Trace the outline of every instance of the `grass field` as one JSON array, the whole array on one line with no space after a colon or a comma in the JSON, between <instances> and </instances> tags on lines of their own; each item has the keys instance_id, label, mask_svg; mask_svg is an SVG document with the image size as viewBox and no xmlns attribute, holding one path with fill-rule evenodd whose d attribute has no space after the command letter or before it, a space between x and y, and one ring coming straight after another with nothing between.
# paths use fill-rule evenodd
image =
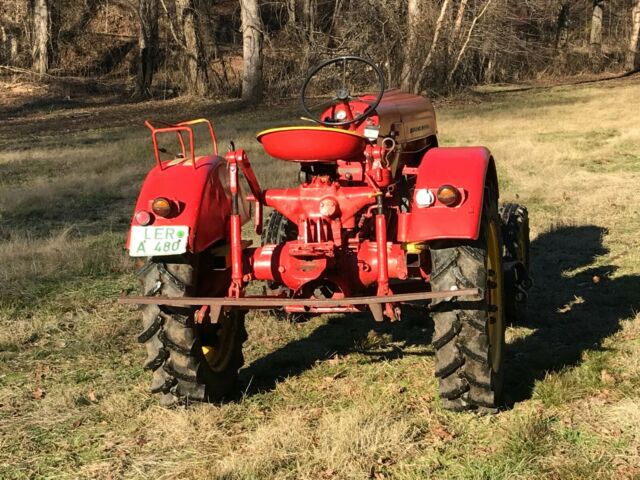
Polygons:
<instances>
[{"instance_id":1,"label":"grass field","mask_svg":"<svg viewBox=\"0 0 640 480\"><path fill-rule=\"evenodd\" d=\"M134 341L139 328L137 310L115 304L119 294L137 291L133 268L122 247L138 187L151 162L149 139L141 121L148 117L171 119L205 115L215 120L220 138L247 148L259 175L273 185L293 178L283 164L264 159L251 135L259 129L294 117L294 107L233 111L234 105L192 104L178 101L88 108L33 104L0 113L0 346L0 479L68 478L373 479L467 478L472 479L601 479L640 478L640 317L635 310L640 304L640 123L640 78L528 91L479 93L439 106L441 144L487 144L497 157L502 199L527 204L531 217L534 288L530 297L530 323L508 329L507 409L495 415L453 414L442 409L438 399L429 321L417 312L400 325L375 325L365 316L325 317L294 325L258 313L249 317L245 368L241 373L241 395L225 405L199 405L189 409L163 410L148 392L149 374L142 370L143 350Z\"/></svg>"}]
</instances>

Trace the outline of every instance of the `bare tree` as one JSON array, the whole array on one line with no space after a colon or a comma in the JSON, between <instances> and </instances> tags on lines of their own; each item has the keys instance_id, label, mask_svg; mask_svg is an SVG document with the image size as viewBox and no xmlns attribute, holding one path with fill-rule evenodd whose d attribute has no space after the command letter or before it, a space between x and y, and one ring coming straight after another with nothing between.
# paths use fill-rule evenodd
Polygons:
<instances>
[{"instance_id":1,"label":"bare tree","mask_svg":"<svg viewBox=\"0 0 640 480\"><path fill-rule=\"evenodd\" d=\"M460 0L453 28L450 36L448 48L448 53L450 53L454 45L459 39L463 22L465 11L469 0Z\"/></svg>"},{"instance_id":2,"label":"bare tree","mask_svg":"<svg viewBox=\"0 0 640 480\"><path fill-rule=\"evenodd\" d=\"M430 90L441 91L482 82L519 82L542 75L577 74L588 64L595 70L617 69L622 58L627 71L640 67L640 0L291 0L222 2L218 0L0 0L0 60L6 67L56 73L62 75L101 75L111 71L111 79L128 82L131 69L137 70L134 86L138 96L149 96L159 70L181 94L232 96L241 91L244 99L258 102L264 91L285 96L293 93L310 65L329 57L352 51L386 67L388 82L410 92L420 92L429 84ZM128 69L122 64L132 58L126 54L133 43L138 39L139 52ZM270 56L266 64L267 30ZM108 26L117 19L117 29Z\"/></svg>"},{"instance_id":3,"label":"bare tree","mask_svg":"<svg viewBox=\"0 0 640 480\"><path fill-rule=\"evenodd\" d=\"M602 35L603 15L605 0L593 0L593 6L591 23L590 42L590 53L592 57L599 57L602 49Z\"/></svg>"},{"instance_id":4,"label":"bare tree","mask_svg":"<svg viewBox=\"0 0 640 480\"><path fill-rule=\"evenodd\" d=\"M192 94L201 95L205 95L209 93L209 82L207 68L206 58L199 29L198 17L202 12L202 6L199 0L175 0L176 5L177 15L180 22L181 41L185 54L186 70L185 68L186 78L187 92Z\"/></svg>"},{"instance_id":5,"label":"bare tree","mask_svg":"<svg viewBox=\"0 0 640 480\"><path fill-rule=\"evenodd\" d=\"M287 14L287 23L292 26L296 24L297 15L296 12L297 7L296 4L296 0L286 0Z\"/></svg>"},{"instance_id":6,"label":"bare tree","mask_svg":"<svg viewBox=\"0 0 640 480\"><path fill-rule=\"evenodd\" d=\"M625 66L628 71L631 71L636 69L640 69L640 55L638 55L638 48L640 32L640 0L635 0L632 10L632 26L629 41L628 50L626 56Z\"/></svg>"},{"instance_id":7,"label":"bare tree","mask_svg":"<svg viewBox=\"0 0 640 480\"><path fill-rule=\"evenodd\" d=\"M211 92L211 84L209 74L208 56L205 46L207 42L211 45L214 55L218 56L218 52L215 36L215 24L210 17L206 3L201 0L176 0L169 4L164 0L159 0L167 17L167 25L175 42L181 50L180 58L184 58L183 92L199 96L205 96Z\"/></svg>"},{"instance_id":8,"label":"bare tree","mask_svg":"<svg viewBox=\"0 0 640 480\"><path fill-rule=\"evenodd\" d=\"M450 70L447 77L450 82L458 67L466 51L473 34L475 28L478 22L485 14L492 2L492 0L487 0L485 4L481 10L473 19L469 27L465 40L462 45L459 51L453 66Z\"/></svg>"},{"instance_id":9,"label":"bare tree","mask_svg":"<svg viewBox=\"0 0 640 480\"><path fill-rule=\"evenodd\" d=\"M316 0L302 0L301 3L303 26L308 35L310 40L312 40L314 36L314 32L316 27L316 19L317 9Z\"/></svg>"},{"instance_id":10,"label":"bare tree","mask_svg":"<svg viewBox=\"0 0 640 480\"><path fill-rule=\"evenodd\" d=\"M555 45L556 50L561 50L565 48L567 44L568 40L568 34L570 15L570 2L564 0L561 4L556 22L556 26Z\"/></svg>"},{"instance_id":11,"label":"bare tree","mask_svg":"<svg viewBox=\"0 0 640 480\"><path fill-rule=\"evenodd\" d=\"M436 52L439 45L440 34L445 21L445 17L448 11L450 0L444 0L442 4L439 16L437 20L431 44L429 48L428 53L419 71L412 88L413 93L419 93L426 72L433 62L435 52Z\"/></svg>"},{"instance_id":12,"label":"bare tree","mask_svg":"<svg viewBox=\"0 0 640 480\"><path fill-rule=\"evenodd\" d=\"M8 65L13 65L18 55L18 39L16 34L9 29L7 29L3 26L0 26L0 43L2 47L0 53L0 61L5 63Z\"/></svg>"},{"instance_id":13,"label":"bare tree","mask_svg":"<svg viewBox=\"0 0 640 480\"><path fill-rule=\"evenodd\" d=\"M158 0L139 0L138 10L139 18L139 55L138 70L135 93L136 96L150 96L150 90L156 65L156 59L158 51Z\"/></svg>"},{"instance_id":14,"label":"bare tree","mask_svg":"<svg viewBox=\"0 0 640 480\"><path fill-rule=\"evenodd\" d=\"M243 64L242 87L242 99L251 102L257 102L261 100L263 87L263 76L262 72L263 64L263 33L258 0L240 0L243 41Z\"/></svg>"},{"instance_id":15,"label":"bare tree","mask_svg":"<svg viewBox=\"0 0 640 480\"><path fill-rule=\"evenodd\" d=\"M50 7L49 0L29 0L29 11L32 35L32 49L31 53L32 63L32 69L37 72L43 74L47 72L49 68L50 18Z\"/></svg>"},{"instance_id":16,"label":"bare tree","mask_svg":"<svg viewBox=\"0 0 640 480\"><path fill-rule=\"evenodd\" d=\"M407 7L407 15L406 19L407 33L407 37L404 49L404 55L400 80L400 88L405 91L412 91L415 76L416 60L418 58L419 42L423 25L420 14L421 10L421 4L420 0L408 0Z\"/></svg>"}]
</instances>

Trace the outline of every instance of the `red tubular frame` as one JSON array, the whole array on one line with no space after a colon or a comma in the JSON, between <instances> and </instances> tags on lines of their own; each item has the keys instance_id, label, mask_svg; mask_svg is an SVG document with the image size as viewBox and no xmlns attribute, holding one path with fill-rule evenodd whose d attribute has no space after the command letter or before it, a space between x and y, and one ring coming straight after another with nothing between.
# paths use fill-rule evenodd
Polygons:
<instances>
[{"instance_id":1,"label":"red tubular frame","mask_svg":"<svg viewBox=\"0 0 640 480\"><path fill-rule=\"evenodd\" d=\"M227 156L231 194L230 238L231 276L231 282L228 295L231 297L240 297L243 291L242 251L241 228L241 218L239 214L238 197L238 167L236 157L230 153Z\"/></svg>"},{"instance_id":2,"label":"red tubular frame","mask_svg":"<svg viewBox=\"0 0 640 480\"><path fill-rule=\"evenodd\" d=\"M241 228L242 222L239 212L239 203L238 164L242 170L248 183L252 193L252 200L256 202L256 208L260 213L256 213L256 232L260 233L262 229L262 200L263 194L244 150L241 149L228 152L225 156L228 163L229 181L231 193L230 238L231 276L231 284L229 288L229 296L238 298L243 295L244 285L242 242Z\"/></svg>"},{"instance_id":3,"label":"red tubular frame","mask_svg":"<svg viewBox=\"0 0 640 480\"><path fill-rule=\"evenodd\" d=\"M247 196L247 199L256 203L256 207L254 220L255 224L255 230L258 235L262 233L263 218L262 211L263 213L264 197L263 192L253 171L246 153L243 149L228 152L225 156L228 162L233 163L240 166L251 191L251 195Z\"/></svg>"},{"instance_id":4,"label":"red tubular frame","mask_svg":"<svg viewBox=\"0 0 640 480\"><path fill-rule=\"evenodd\" d=\"M380 213L375 215L377 252L378 262L378 280L377 295L385 295L389 294L389 275L388 266L387 243L386 218L384 214Z\"/></svg>"},{"instance_id":5,"label":"red tubular frame","mask_svg":"<svg viewBox=\"0 0 640 480\"><path fill-rule=\"evenodd\" d=\"M150 121L146 120L145 125L151 130L152 140L156 162L161 171L165 169L161 158L157 138L158 134L175 132L177 136L180 144L183 158L187 158L184 140L182 136L182 132L186 132L189 137L189 141L190 155L193 168L196 169L195 144L194 134L191 126L204 123L207 125L212 143L212 151L214 156L218 156L217 140L212 123L206 119L197 119L195 120L187 121L176 124L166 124L166 127L155 127Z\"/></svg>"}]
</instances>

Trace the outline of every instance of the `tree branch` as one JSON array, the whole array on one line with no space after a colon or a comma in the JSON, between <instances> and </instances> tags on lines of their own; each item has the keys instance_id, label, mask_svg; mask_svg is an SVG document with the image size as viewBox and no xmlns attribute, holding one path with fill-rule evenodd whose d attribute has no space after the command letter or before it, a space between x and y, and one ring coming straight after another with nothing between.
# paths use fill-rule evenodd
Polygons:
<instances>
[{"instance_id":1,"label":"tree branch","mask_svg":"<svg viewBox=\"0 0 640 480\"><path fill-rule=\"evenodd\" d=\"M487 1L480 13L476 16L475 16L467 33L466 39L461 48L458 54L455 62L447 77L449 81L450 81L455 73L466 50L472 35L474 29L477 23L484 15L492 2L492 0L487 0Z\"/></svg>"}]
</instances>

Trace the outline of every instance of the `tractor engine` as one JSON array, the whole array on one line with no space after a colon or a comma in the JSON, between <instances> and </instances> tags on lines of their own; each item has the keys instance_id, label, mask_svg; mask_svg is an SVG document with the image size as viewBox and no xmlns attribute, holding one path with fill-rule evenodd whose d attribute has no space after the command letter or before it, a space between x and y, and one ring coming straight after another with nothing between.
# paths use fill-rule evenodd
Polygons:
<instances>
[{"instance_id":1,"label":"tractor engine","mask_svg":"<svg viewBox=\"0 0 640 480\"><path fill-rule=\"evenodd\" d=\"M307 296L317 291L331 292L334 299L341 295L350 296L371 286L378 279L379 271L378 245L375 239L374 211L378 209L377 198L383 196L390 184L390 170L375 162L373 168L368 168L368 162L338 162L333 169L326 165L321 174L309 176L309 180L296 188L266 190L264 197L265 205L275 209L297 226L298 239L276 245L264 245L255 251L253 257L253 269L256 279L277 282L302 295ZM385 247L389 278L406 279L408 275L404 252L399 244L391 243ZM375 149L379 151L380 147L373 147L368 156L372 157Z\"/></svg>"}]
</instances>

